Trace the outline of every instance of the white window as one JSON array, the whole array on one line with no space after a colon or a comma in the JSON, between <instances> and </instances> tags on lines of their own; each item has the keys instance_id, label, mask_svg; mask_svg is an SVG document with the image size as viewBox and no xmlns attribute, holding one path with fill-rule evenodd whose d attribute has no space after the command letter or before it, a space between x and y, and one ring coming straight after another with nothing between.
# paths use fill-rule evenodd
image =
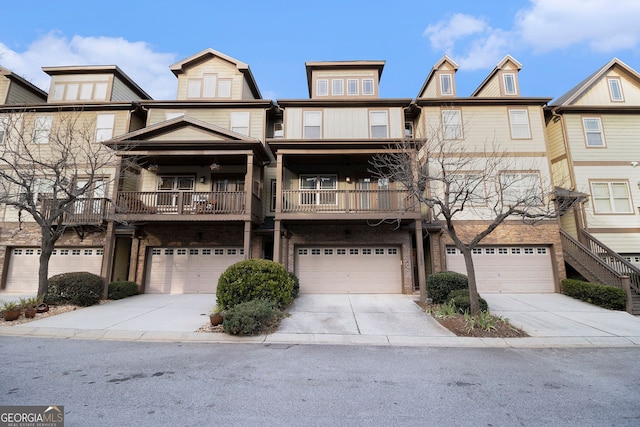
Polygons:
<instances>
[{"instance_id":1,"label":"white window","mask_svg":"<svg viewBox=\"0 0 640 427\"><path fill-rule=\"evenodd\" d=\"M594 208L596 213L631 213L632 211L630 197L629 187L627 182L592 182L591 185Z\"/></svg>"},{"instance_id":2,"label":"white window","mask_svg":"<svg viewBox=\"0 0 640 427\"><path fill-rule=\"evenodd\" d=\"M388 111L370 111L370 128L371 138L388 138Z\"/></svg>"},{"instance_id":3,"label":"white window","mask_svg":"<svg viewBox=\"0 0 640 427\"><path fill-rule=\"evenodd\" d=\"M452 79L452 75L447 73L447 74L440 74L441 95L445 96L449 96L453 95Z\"/></svg>"},{"instance_id":4,"label":"white window","mask_svg":"<svg viewBox=\"0 0 640 427\"><path fill-rule=\"evenodd\" d=\"M230 98L231 96L232 81L229 79L219 80L218 92L218 96L221 98Z\"/></svg>"},{"instance_id":5,"label":"white window","mask_svg":"<svg viewBox=\"0 0 640 427\"><path fill-rule=\"evenodd\" d=\"M337 175L300 175L300 188L302 190L300 197L300 205L333 205L337 204L337 195L335 191L337 188Z\"/></svg>"},{"instance_id":6,"label":"white window","mask_svg":"<svg viewBox=\"0 0 640 427\"><path fill-rule=\"evenodd\" d=\"M73 83L67 85L65 96L65 100L74 100L78 99L79 84L75 83Z\"/></svg>"},{"instance_id":7,"label":"white window","mask_svg":"<svg viewBox=\"0 0 640 427\"><path fill-rule=\"evenodd\" d=\"M216 92L217 76L212 74L205 74L203 77L202 90L202 96L206 98L212 98L216 96Z\"/></svg>"},{"instance_id":8,"label":"white window","mask_svg":"<svg viewBox=\"0 0 640 427\"><path fill-rule=\"evenodd\" d=\"M340 96L344 94L344 81L341 79L333 79L332 82L332 95L336 96Z\"/></svg>"},{"instance_id":9,"label":"white window","mask_svg":"<svg viewBox=\"0 0 640 427\"><path fill-rule=\"evenodd\" d=\"M364 95L373 95L374 93L374 83L373 79L363 79L362 82L362 88L363 86L362 93Z\"/></svg>"},{"instance_id":10,"label":"white window","mask_svg":"<svg viewBox=\"0 0 640 427\"><path fill-rule=\"evenodd\" d=\"M457 174L448 174L449 190L449 203L474 203L479 204L485 202L485 191L481 173L459 173Z\"/></svg>"},{"instance_id":11,"label":"white window","mask_svg":"<svg viewBox=\"0 0 640 427\"><path fill-rule=\"evenodd\" d=\"M621 82L619 78L609 78L608 81L610 96L611 101L620 102L624 101L624 99L622 91Z\"/></svg>"},{"instance_id":12,"label":"white window","mask_svg":"<svg viewBox=\"0 0 640 427\"><path fill-rule=\"evenodd\" d=\"M0 144L3 144L6 133L7 133L8 119L7 117L0 117Z\"/></svg>"},{"instance_id":13,"label":"white window","mask_svg":"<svg viewBox=\"0 0 640 427\"><path fill-rule=\"evenodd\" d=\"M348 79L347 82L347 95L358 95L359 93L359 89L358 91L359 85L359 81L356 79Z\"/></svg>"},{"instance_id":14,"label":"white window","mask_svg":"<svg viewBox=\"0 0 640 427\"><path fill-rule=\"evenodd\" d=\"M507 95L517 95L517 90L516 85L515 74L513 73L505 73L504 75L503 73L504 90L504 94Z\"/></svg>"},{"instance_id":15,"label":"white window","mask_svg":"<svg viewBox=\"0 0 640 427\"><path fill-rule=\"evenodd\" d=\"M201 94L201 90L202 82L200 79L189 79L188 82L188 92L187 94L188 98L200 98Z\"/></svg>"},{"instance_id":16,"label":"white window","mask_svg":"<svg viewBox=\"0 0 640 427\"><path fill-rule=\"evenodd\" d=\"M37 144L43 144L48 143L52 125L52 116L36 116L33 138L33 142Z\"/></svg>"},{"instance_id":17,"label":"white window","mask_svg":"<svg viewBox=\"0 0 640 427\"><path fill-rule=\"evenodd\" d=\"M414 132L413 123L408 121L406 122L405 123L405 130L404 134L405 138L413 138L414 136Z\"/></svg>"},{"instance_id":18,"label":"white window","mask_svg":"<svg viewBox=\"0 0 640 427\"><path fill-rule=\"evenodd\" d=\"M95 138L96 142L100 142L105 141L112 138L113 136L114 121L115 115L113 114L98 114L96 121L96 133Z\"/></svg>"},{"instance_id":19,"label":"white window","mask_svg":"<svg viewBox=\"0 0 640 427\"><path fill-rule=\"evenodd\" d=\"M80 89L80 100L90 100L92 99L93 91L93 83L82 83Z\"/></svg>"},{"instance_id":20,"label":"white window","mask_svg":"<svg viewBox=\"0 0 640 427\"><path fill-rule=\"evenodd\" d=\"M319 96L327 96L328 94L328 80L324 79L320 79L316 81L316 95Z\"/></svg>"},{"instance_id":21,"label":"white window","mask_svg":"<svg viewBox=\"0 0 640 427\"><path fill-rule=\"evenodd\" d=\"M62 100L64 95L65 85L63 84L55 84L53 88L53 92L51 96L52 100Z\"/></svg>"},{"instance_id":22,"label":"white window","mask_svg":"<svg viewBox=\"0 0 640 427\"><path fill-rule=\"evenodd\" d=\"M444 139L450 140L455 139L460 139L463 137L462 130L461 110L442 110L443 131L443 135Z\"/></svg>"},{"instance_id":23,"label":"white window","mask_svg":"<svg viewBox=\"0 0 640 427\"><path fill-rule=\"evenodd\" d=\"M283 123L274 123L274 126L273 137L276 138L280 139L284 137L284 128Z\"/></svg>"},{"instance_id":24,"label":"white window","mask_svg":"<svg viewBox=\"0 0 640 427\"><path fill-rule=\"evenodd\" d=\"M231 112L231 131L249 136L250 112Z\"/></svg>"},{"instance_id":25,"label":"white window","mask_svg":"<svg viewBox=\"0 0 640 427\"><path fill-rule=\"evenodd\" d=\"M603 135L601 119L596 117L583 117L583 124L585 135L586 143L587 147L604 147L605 145Z\"/></svg>"},{"instance_id":26,"label":"white window","mask_svg":"<svg viewBox=\"0 0 640 427\"><path fill-rule=\"evenodd\" d=\"M108 86L106 82L102 83L96 83L95 85L94 98L92 99L99 100L106 100L107 96L107 86Z\"/></svg>"},{"instance_id":27,"label":"white window","mask_svg":"<svg viewBox=\"0 0 640 427\"><path fill-rule=\"evenodd\" d=\"M309 139L318 139L322 137L322 113L319 111L305 111L304 114L304 130L303 134L304 138Z\"/></svg>"},{"instance_id":28,"label":"white window","mask_svg":"<svg viewBox=\"0 0 640 427\"><path fill-rule=\"evenodd\" d=\"M522 204L531 205L538 205L542 204L542 195L540 177L538 173L503 173L501 176L501 181L503 196L503 202L507 205L513 206Z\"/></svg>"},{"instance_id":29,"label":"white window","mask_svg":"<svg viewBox=\"0 0 640 427\"><path fill-rule=\"evenodd\" d=\"M513 139L527 139L531 138L528 114L528 110L509 110L509 117L510 121L511 135Z\"/></svg>"}]
</instances>

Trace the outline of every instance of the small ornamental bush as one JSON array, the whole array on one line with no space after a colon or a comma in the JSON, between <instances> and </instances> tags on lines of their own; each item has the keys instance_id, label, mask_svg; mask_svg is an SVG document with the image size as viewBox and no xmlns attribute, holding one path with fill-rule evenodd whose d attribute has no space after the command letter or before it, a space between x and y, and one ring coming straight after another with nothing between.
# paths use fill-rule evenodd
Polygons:
<instances>
[{"instance_id":1,"label":"small ornamental bush","mask_svg":"<svg viewBox=\"0 0 640 427\"><path fill-rule=\"evenodd\" d=\"M109 284L108 289L108 299L116 300L135 295L139 294L137 283L129 281L117 281Z\"/></svg>"},{"instance_id":2,"label":"small ornamental bush","mask_svg":"<svg viewBox=\"0 0 640 427\"><path fill-rule=\"evenodd\" d=\"M299 287L300 287L298 278L294 273L290 272L289 273L290 278L293 280L293 291L292 296L294 299L298 296L299 292Z\"/></svg>"},{"instance_id":3,"label":"small ornamental bush","mask_svg":"<svg viewBox=\"0 0 640 427\"><path fill-rule=\"evenodd\" d=\"M239 262L231 266L220 276L216 290L217 303L224 311L242 303L257 299L274 301L278 307L285 307L293 301L295 284L291 276L282 265L272 261L260 259L252 259Z\"/></svg>"},{"instance_id":4,"label":"small ornamental bush","mask_svg":"<svg viewBox=\"0 0 640 427\"><path fill-rule=\"evenodd\" d=\"M598 284L572 279L564 279L561 283L562 294L605 308L615 310L625 310L627 296L624 290L616 287Z\"/></svg>"},{"instance_id":5,"label":"small ornamental bush","mask_svg":"<svg viewBox=\"0 0 640 427\"><path fill-rule=\"evenodd\" d=\"M283 312L278 309L277 305L274 301L258 299L238 304L226 311L224 315L223 326L223 330L227 333L233 335L255 335L269 330L275 326L283 316Z\"/></svg>"},{"instance_id":6,"label":"small ornamental bush","mask_svg":"<svg viewBox=\"0 0 640 427\"><path fill-rule=\"evenodd\" d=\"M448 302L454 306L459 313L471 312L470 307L469 289L459 289L451 292L450 293L447 298ZM479 297L479 305L481 312L488 312L488 305L486 301L481 297Z\"/></svg>"},{"instance_id":7,"label":"small ornamental bush","mask_svg":"<svg viewBox=\"0 0 640 427\"><path fill-rule=\"evenodd\" d=\"M440 272L430 275L427 279L427 296L432 299L433 303L438 304L445 303L451 291L459 289L468 289L468 281L467 276L459 273L445 271L447 272Z\"/></svg>"},{"instance_id":8,"label":"small ornamental bush","mask_svg":"<svg viewBox=\"0 0 640 427\"><path fill-rule=\"evenodd\" d=\"M96 304L100 301L104 284L102 277L88 272L73 272L71 273L65 273L53 276L48 281L48 290L44 301L50 304L71 304L81 306L88 306Z\"/></svg>"}]
</instances>

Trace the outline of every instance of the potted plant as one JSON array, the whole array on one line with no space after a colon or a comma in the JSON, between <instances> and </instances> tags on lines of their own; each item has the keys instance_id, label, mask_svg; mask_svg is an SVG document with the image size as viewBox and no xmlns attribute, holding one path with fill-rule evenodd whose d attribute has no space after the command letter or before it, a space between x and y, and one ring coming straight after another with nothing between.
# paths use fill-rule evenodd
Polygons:
<instances>
[{"instance_id":1,"label":"potted plant","mask_svg":"<svg viewBox=\"0 0 640 427\"><path fill-rule=\"evenodd\" d=\"M223 312L221 308L217 305L213 308L213 309L210 315L210 321L212 326L216 326L220 325L223 321Z\"/></svg>"},{"instance_id":2,"label":"potted plant","mask_svg":"<svg viewBox=\"0 0 640 427\"><path fill-rule=\"evenodd\" d=\"M22 297L20 300L20 305L24 312L25 318L34 318L38 311L37 306L42 302L42 298L34 297L23 299Z\"/></svg>"},{"instance_id":3,"label":"potted plant","mask_svg":"<svg viewBox=\"0 0 640 427\"><path fill-rule=\"evenodd\" d=\"M5 321L14 321L18 319L21 313L20 307L17 302L12 301L4 302L2 306L3 313L3 317Z\"/></svg>"}]
</instances>

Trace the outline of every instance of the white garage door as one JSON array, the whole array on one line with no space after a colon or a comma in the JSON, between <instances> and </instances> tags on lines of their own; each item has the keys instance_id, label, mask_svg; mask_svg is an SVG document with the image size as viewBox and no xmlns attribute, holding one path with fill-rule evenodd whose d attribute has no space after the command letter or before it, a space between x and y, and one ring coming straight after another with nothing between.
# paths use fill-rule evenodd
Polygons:
<instances>
[{"instance_id":1,"label":"white garage door","mask_svg":"<svg viewBox=\"0 0 640 427\"><path fill-rule=\"evenodd\" d=\"M296 273L300 281L300 292L305 293L400 293L402 288L402 275L400 251L398 247L375 246L367 247L337 247L297 247L296 252Z\"/></svg>"},{"instance_id":2,"label":"white garage door","mask_svg":"<svg viewBox=\"0 0 640 427\"><path fill-rule=\"evenodd\" d=\"M204 248L152 248L147 265L145 293L215 293L219 276L231 265L244 259L244 249L239 247L208 247Z\"/></svg>"},{"instance_id":3,"label":"white garage door","mask_svg":"<svg viewBox=\"0 0 640 427\"><path fill-rule=\"evenodd\" d=\"M523 246L515 247L493 247L486 246L475 248L473 255L478 291L488 293L526 293L555 292L554 278L550 253L550 249L546 247ZM466 274L466 270L463 255L456 247L447 247L447 270Z\"/></svg>"},{"instance_id":4,"label":"white garage door","mask_svg":"<svg viewBox=\"0 0 640 427\"><path fill-rule=\"evenodd\" d=\"M36 248L13 248L10 254L7 277L6 291L25 293L37 292L40 249ZM62 273L84 271L100 275L101 271L103 252L103 248L68 248L64 247L55 249L50 259L49 266L49 277Z\"/></svg>"}]
</instances>

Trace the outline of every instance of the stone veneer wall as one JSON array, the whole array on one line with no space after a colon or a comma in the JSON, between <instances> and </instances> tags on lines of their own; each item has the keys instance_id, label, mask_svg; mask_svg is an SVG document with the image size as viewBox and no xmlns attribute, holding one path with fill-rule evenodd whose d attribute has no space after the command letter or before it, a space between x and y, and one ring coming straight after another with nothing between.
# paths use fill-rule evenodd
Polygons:
<instances>
[{"instance_id":1,"label":"stone veneer wall","mask_svg":"<svg viewBox=\"0 0 640 427\"><path fill-rule=\"evenodd\" d=\"M290 237L282 242L286 245L286 254L285 265L290 272L295 272L295 247L302 245L372 245L376 244L383 245L401 245L402 271L402 292L408 294L413 292L413 284L414 278L413 269L411 232L404 230L393 230L394 226L385 225L378 226L358 225L289 225L285 228L290 233ZM346 238L346 230L350 232Z\"/></svg>"}]
</instances>

